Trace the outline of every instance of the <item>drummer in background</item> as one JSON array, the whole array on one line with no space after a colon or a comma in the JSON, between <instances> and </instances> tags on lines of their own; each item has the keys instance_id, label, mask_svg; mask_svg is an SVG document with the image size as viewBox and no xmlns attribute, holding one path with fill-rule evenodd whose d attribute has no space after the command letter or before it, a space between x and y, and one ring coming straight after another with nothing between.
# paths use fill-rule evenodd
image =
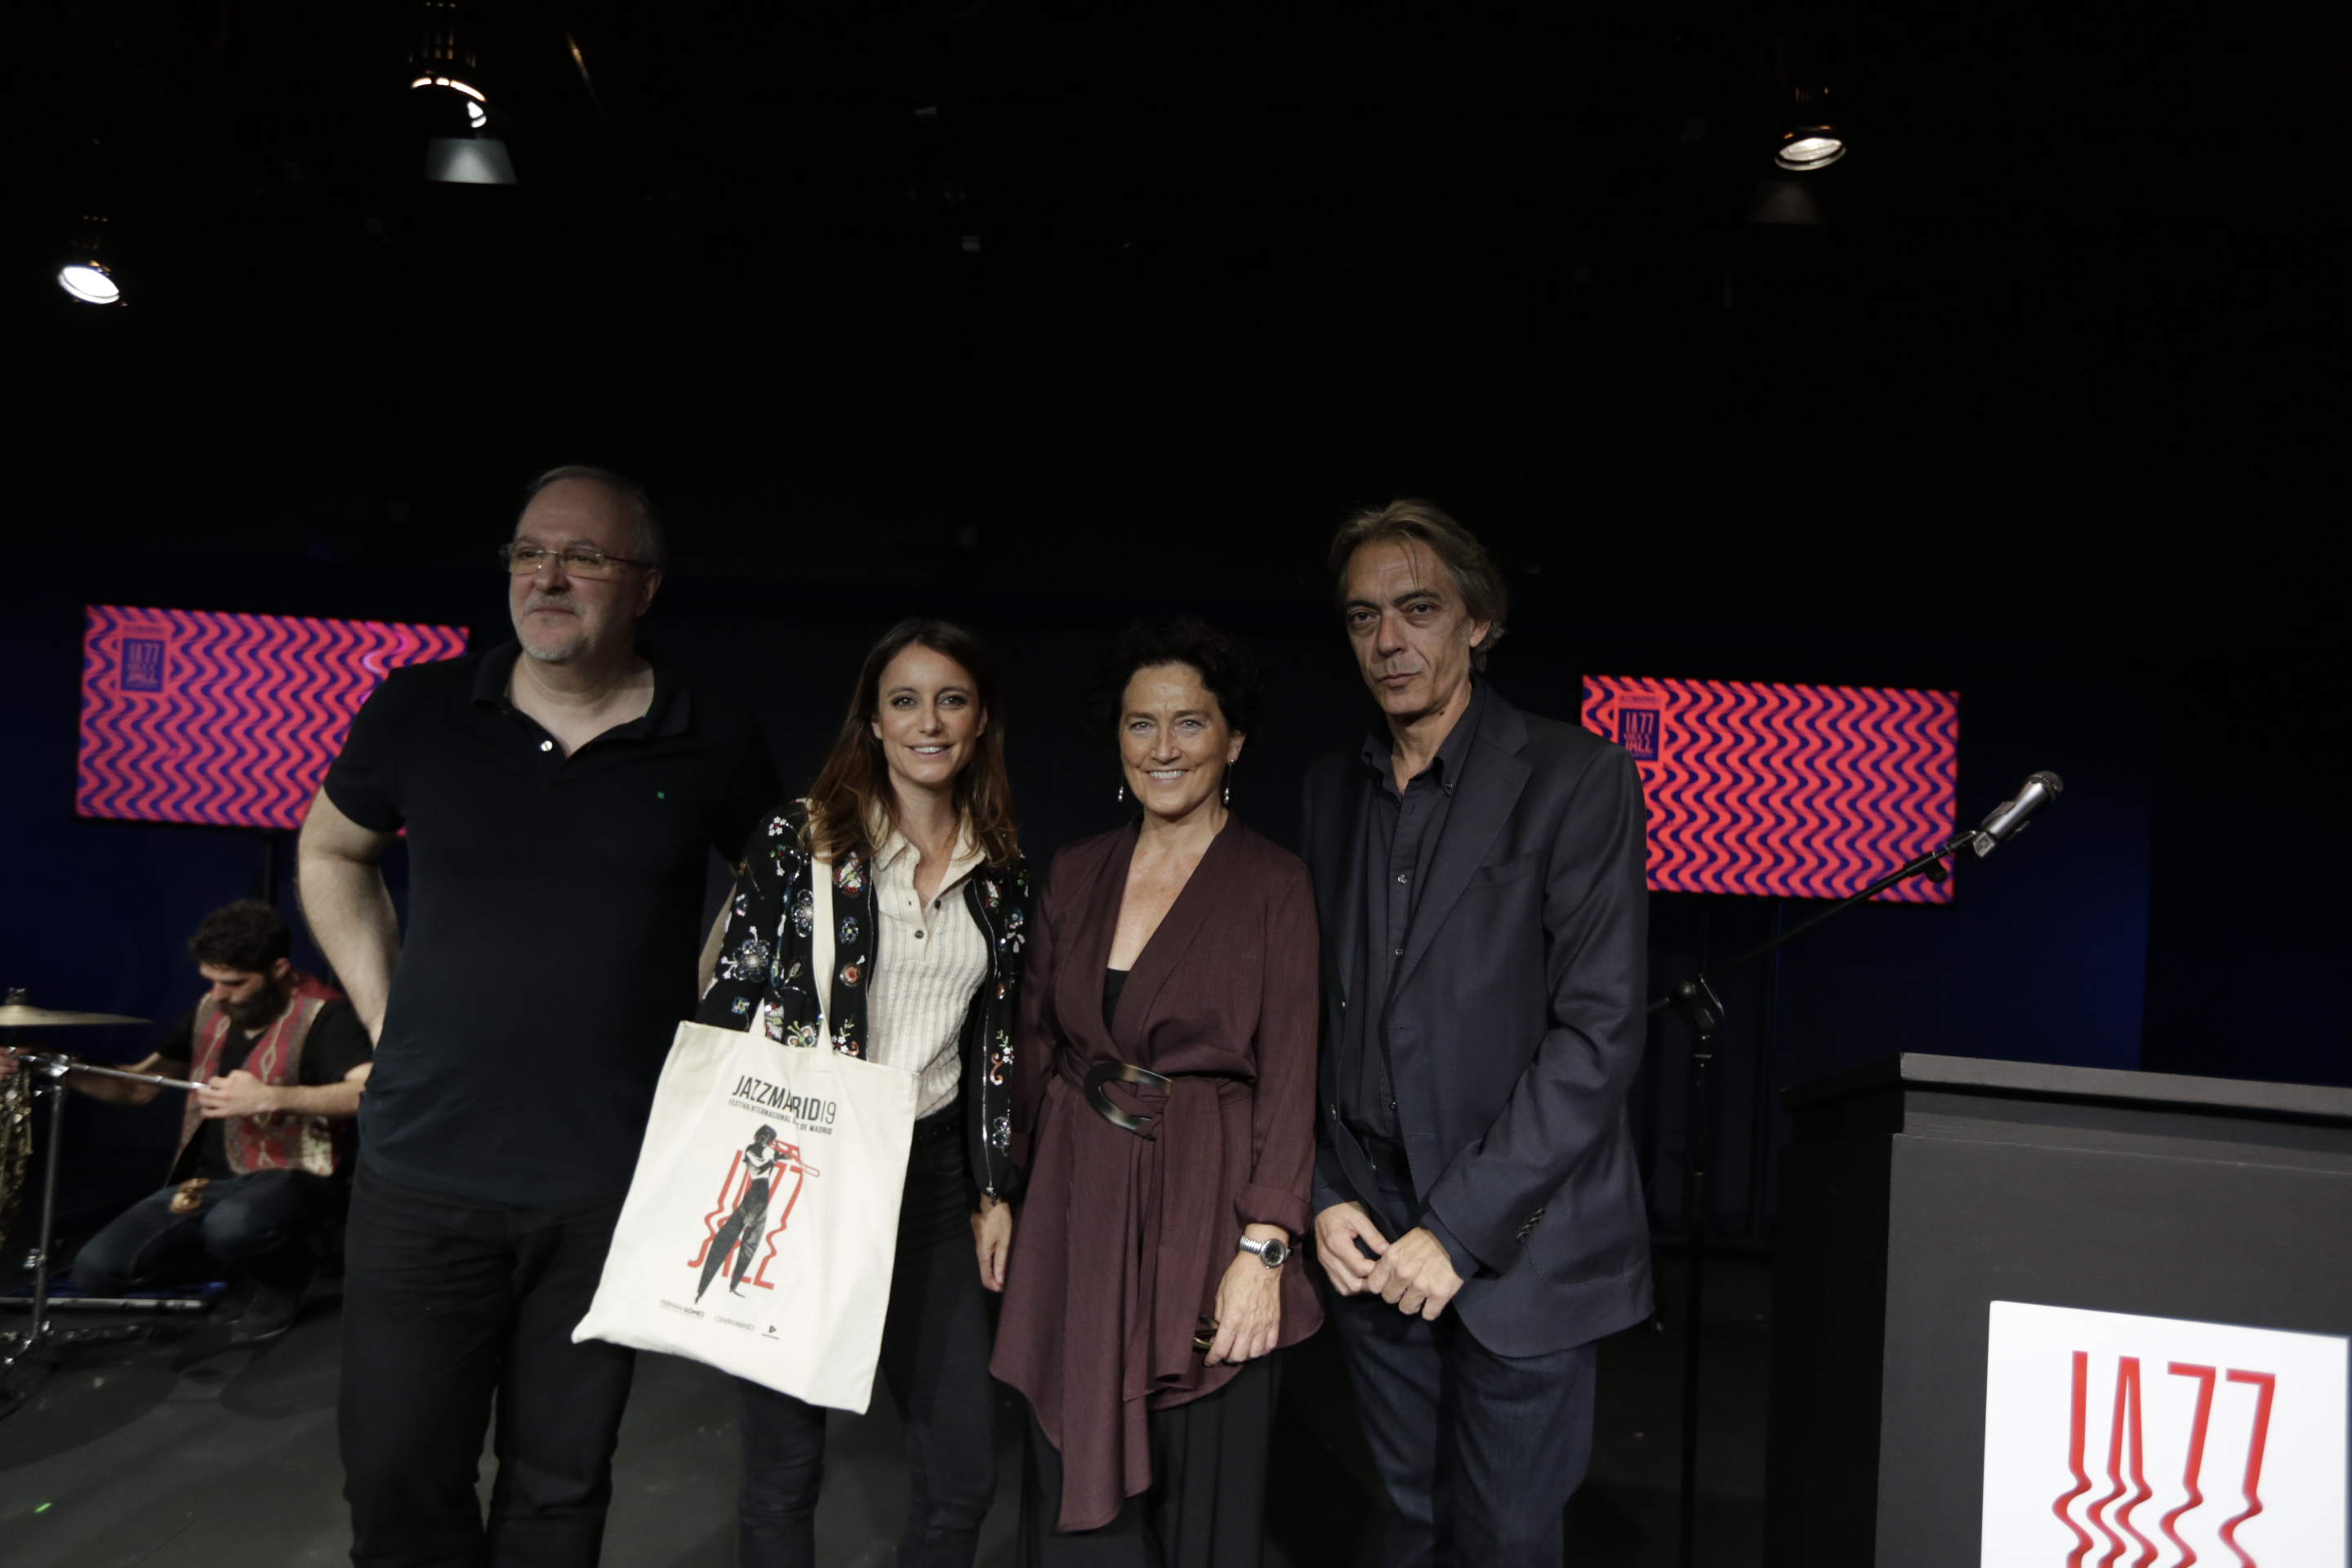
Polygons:
<instances>
[{"instance_id":1,"label":"drummer in background","mask_svg":"<svg viewBox=\"0 0 2352 1568\"><path fill-rule=\"evenodd\" d=\"M127 1070L200 1083L187 1098L179 1143L165 1186L131 1206L83 1247L72 1264L72 1280L83 1295L102 1298L226 1269L251 1285L251 1296L232 1329L232 1343L271 1340L289 1328L347 1202L352 1121L372 1066L372 1044L348 1000L291 965L288 923L266 903L244 900L215 910L201 922L187 947L209 989L156 1051ZM95 1100L123 1105L146 1104L159 1088L75 1072L67 1082ZM15 1069L14 1060L0 1051L0 1075Z\"/></svg>"}]
</instances>

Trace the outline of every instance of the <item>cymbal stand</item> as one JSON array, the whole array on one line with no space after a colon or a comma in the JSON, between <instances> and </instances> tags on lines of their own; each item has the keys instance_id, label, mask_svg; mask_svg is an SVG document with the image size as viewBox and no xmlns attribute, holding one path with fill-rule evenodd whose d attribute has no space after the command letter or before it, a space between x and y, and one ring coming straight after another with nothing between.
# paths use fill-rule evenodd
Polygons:
<instances>
[{"instance_id":1,"label":"cymbal stand","mask_svg":"<svg viewBox=\"0 0 2352 1568\"><path fill-rule=\"evenodd\" d=\"M55 1331L48 1322L50 1279L67 1095L66 1075L75 1068L70 1059L44 1053L19 1052L20 1069L39 1073L38 1092L47 1095L49 1107L43 1158L44 1183L30 1324L25 1331L0 1333L0 1390L9 1400L0 1406L0 1416L14 1412L29 1399L31 1387L55 1368L59 1350L139 1337L145 1332L144 1325L117 1325Z\"/></svg>"}]
</instances>

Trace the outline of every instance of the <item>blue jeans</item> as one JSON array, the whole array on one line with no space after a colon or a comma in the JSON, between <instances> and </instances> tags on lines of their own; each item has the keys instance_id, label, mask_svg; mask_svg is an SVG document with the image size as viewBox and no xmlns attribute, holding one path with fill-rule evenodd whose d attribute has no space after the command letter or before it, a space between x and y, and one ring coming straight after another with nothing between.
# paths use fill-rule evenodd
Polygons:
<instances>
[{"instance_id":1,"label":"blue jeans","mask_svg":"<svg viewBox=\"0 0 2352 1568\"><path fill-rule=\"evenodd\" d=\"M342 1213L348 1191L343 1184L303 1171L274 1170L211 1181L201 1192L198 1209L184 1215L170 1212L176 1187L165 1187L135 1204L84 1245L71 1267L72 1281L84 1295L103 1297L187 1279L215 1268L243 1273L266 1285L289 1284L302 1279Z\"/></svg>"},{"instance_id":2,"label":"blue jeans","mask_svg":"<svg viewBox=\"0 0 2352 1568\"><path fill-rule=\"evenodd\" d=\"M1598 1347L1591 1343L1535 1357L1505 1357L1483 1346L1451 1310L1433 1321L1404 1314L1375 1294L1330 1299L1329 1320L1339 1333L1365 1431L1395 1513L1384 1554L1390 1568L1421 1568L1429 1564L1473 1564L1479 1568L1556 1568L1562 1559L1562 1510L1584 1478L1591 1454ZM1375 1203L1391 1215L1416 1214L1413 1196L1382 1172Z\"/></svg>"}]
</instances>

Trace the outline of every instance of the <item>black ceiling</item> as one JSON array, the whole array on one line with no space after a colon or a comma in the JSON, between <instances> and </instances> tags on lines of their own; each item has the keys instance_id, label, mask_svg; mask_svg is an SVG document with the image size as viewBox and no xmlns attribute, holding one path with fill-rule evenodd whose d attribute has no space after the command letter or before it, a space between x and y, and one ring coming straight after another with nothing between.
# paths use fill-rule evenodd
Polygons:
<instances>
[{"instance_id":1,"label":"black ceiling","mask_svg":"<svg viewBox=\"0 0 2352 1568\"><path fill-rule=\"evenodd\" d=\"M701 9L534 3L446 6L520 182L500 189L422 181L427 100L406 88L423 7L94 0L17 10L0 306L18 390L6 493L11 531L32 547L432 564L477 561L537 467L591 459L641 472L668 504L688 575L1223 603L1312 601L1318 541L1343 508L1402 492L1434 495L1502 547L1536 615L1781 631L1895 623L2159 648L2190 618L2260 601L2273 629L2315 609L2310 481L2333 422L2311 358L2331 321L2336 205L2317 177L2340 137L2314 5L2221 18L2121 5L1965 12L1822 0L1793 27L1761 0L1605 9L1402 5L1118 7L1028 1ZM1791 87L1825 85L1856 150L1798 186L1821 224L1750 222L1780 193L1768 153ZM51 281L74 218L102 209L126 305L79 306Z\"/></svg>"}]
</instances>

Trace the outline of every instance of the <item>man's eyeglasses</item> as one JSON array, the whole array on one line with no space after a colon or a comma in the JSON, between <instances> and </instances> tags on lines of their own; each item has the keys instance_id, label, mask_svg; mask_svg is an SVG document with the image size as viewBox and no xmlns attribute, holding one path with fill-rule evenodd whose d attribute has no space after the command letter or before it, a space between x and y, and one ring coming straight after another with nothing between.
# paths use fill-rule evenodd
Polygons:
<instances>
[{"instance_id":1,"label":"man's eyeglasses","mask_svg":"<svg viewBox=\"0 0 2352 1568\"><path fill-rule=\"evenodd\" d=\"M534 575L559 560L566 574L592 580L606 579L618 575L618 569L626 565L653 570L652 563L609 555L591 548L551 549L533 544L509 544L500 547L499 556L510 575Z\"/></svg>"}]
</instances>

